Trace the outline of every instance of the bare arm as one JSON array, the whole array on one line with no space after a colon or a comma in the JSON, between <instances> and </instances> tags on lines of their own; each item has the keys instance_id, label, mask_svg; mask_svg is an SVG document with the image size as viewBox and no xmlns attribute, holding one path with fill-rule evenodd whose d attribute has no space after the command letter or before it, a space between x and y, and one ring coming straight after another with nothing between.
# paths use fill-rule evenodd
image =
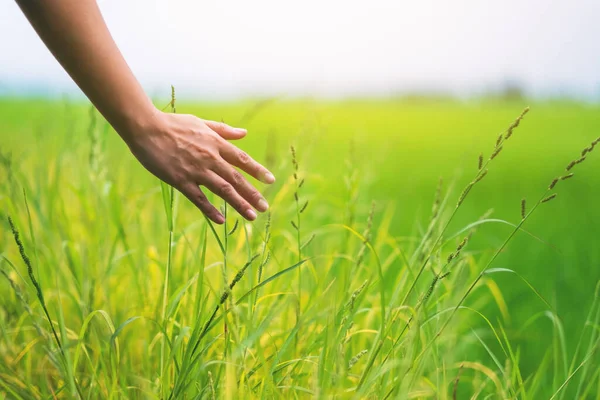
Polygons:
<instances>
[{"instance_id":1,"label":"bare arm","mask_svg":"<svg viewBox=\"0 0 600 400\"><path fill-rule=\"evenodd\" d=\"M131 71L111 36L95 0L15 0L48 48L81 89L125 141L138 160L151 172L180 191L215 223L222 223L224 219L220 212L209 202L199 186L204 186L223 198L248 220L257 218L253 208L263 212L269 207L261 195L234 167L239 168L265 183L273 183L275 179L270 172L228 141L243 138L247 132L243 129L230 127L222 123L202 120L191 115L167 114L156 109Z\"/></svg>"}]
</instances>

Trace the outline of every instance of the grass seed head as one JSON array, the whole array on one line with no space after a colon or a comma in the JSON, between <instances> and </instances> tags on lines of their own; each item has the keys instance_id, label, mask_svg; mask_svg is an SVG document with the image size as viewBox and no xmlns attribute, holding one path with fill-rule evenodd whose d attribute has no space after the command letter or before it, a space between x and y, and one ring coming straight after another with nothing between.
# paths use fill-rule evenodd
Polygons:
<instances>
[{"instance_id":1,"label":"grass seed head","mask_svg":"<svg viewBox=\"0 0 600 400\"><path fill-rule=\"evenodd\" d=\"M496 157L497 157L500 152L502 151L503 147L501 144L500 146L496 148L490 157L490 160L492 160Z\"/></svg>"},{"instance_id":2,"label":"grass seed head","mask_svg":"<svg viewBox=\"0 0 600 400\"><path fill-rule=\"evenodd\" d=\"M456 251L457 253L461 251L467 243L469 238L468 237L464 237L463 239L457 247Z\"/></svg>"},{"instance_id":3,"label":"grass seed head","mask_svg":"<svg viewBox=\"0 0 600 400\"><path fill-rule=\"evenodd\" d=\"M572 178L574 175L574 173L569 173L569 174L562 176L560 179L564 181L565 180Z\"/></svg>"},{"instance_id":4,"label":"grass seed head","mask_svg":"<svg viewBox=\"0 0 600 400\"><path fill-rule=\"evenodd\" d=\"M355 302L356 299L364 289L366 286L368 282L368 280L365 280L361 286L355 290L352 294L349 302L348 305L351 311L352 309L353 311Z\"/></svg>"},{"instance_id":5,"label":"grass seed head","mask_svg":"<svg viewBox=\"0 0 600 400\"><path fill-rule=\"evenodd\" d=\"M545 198L541 201L541 203L545 203L550 201L554 199L555 197L556 199L557 194L555 193Z\"/></svg>"},{"instance_id":6,"label":"grass seed head","mask_svg":"<svg viewBox=\"0 0 600 400\"><path fill-rule=\"evenodd\" d=\"M368 350L367 351L366 349L361 351L349 361L348 369L351 369L366 353L367 355Z\"/></svg>"},{"instance_id":7,"label":"grass seed head","mask_svg":"<svg viewBox=\"0 0 600 400\"><path fill-rule=\"evenodd\" d=\"M483 166L483 154L480 154L478 160L478 169L481 170Z\"/></svg>"},{"instance_id":8,"label":"grass seed head","mask_svg":"<svg viewBox=\"0 0 600 400\"><path fill-rule=\"evenodd\" d=\"M497 148L499 147L502 142L503 138L503 134L500 134L497 139L495 146Z\"/></svg>"},{"instance_id":9,"label":"grass seed head","mask_svg":"<svg viewBox=\"0 0 600 400\"><path fill-rule=\"evenodd\" d=\"M472 182L467 185L467 186L463 191L461 194L457 203L457 207L459 207L462 203L470 191L474 184L474 182Z\"/></svg>"},{"instance_id":10,"label":"grass seed head","mask_svg":"<svg viewBox=\"0 0 600 400\"><path fill-rule=\"evenodd\" d=\"M521 215L522 219L525 219L526 215L526 200L524 197L521 201Z\"/></svg>"},{"instance_id":11,"label":"grass seed head","mask_svg":"<svg viewBox=\"0 0 600 400\"><path fill-rule=\"evenodd\" d=\"M548 189L551 190L555 187L559 180L559 178L554 178L550 185L549 185Z\"/></svg>"},{"instance_id":12,"label":"grass seed head","mask_svg":"<svg viewBox=\"0 0 600 400\"><path fill-rule=\"evenodd\" d=\"M245 273L248 268L259 256L259 254L256 254L240 269L232 281L229 286L230 289L233 289L236 284L242 279Z\"/></svg>"},{"instance_id":13,"label":"grass seed head","mask_svg":"<svg viewBox=\"0 0 600 400\"><path fill-rule=\"evenodd\" d=\"M524 117L529 111L531 109L528 107L526 107L519 116L509 127L506 133L505 138L505 139L509 139L513 134L515 128L517 128Z\"/></svg>"},{"instance_id":14,"label":"grass seed head","mask_svg":"<svg viewBox=\"0 0 600 400\"><path fill-rule=\"evenodd\" d=\"M292 163L294 167L294 171L297 172L298 170L298 165L296 151L294 146L292 146L290 147L292 158ZM294 175L297 180L297 176L295 173Z\"/></svg>"},{"instance_id":15,"label":"grass seed head","mask_svg":"<svg viewBox=\"0 0 600 400\"><path fill-rule=\"evenodd\" d=\"M261 269L265 266L267 265L270 260L270 256L271 256L270 252L267 252L265 257L262 263L261 264Z\"/></svg>"},{"instance_id":16,"label":"grass seed head","mask_svg":"<svg viewBox=\"0 0 600 400\"><path fill-rule=\"evenodd\" d=\"M306 209L308 205L308 201L306 201L302 207L301 206L300 213L303 213Z\"/></svg>"},{"instance_id":17,"label":"grass seed head","mask_svg":"<svg viewBox=\"0 0 600 400\"><path fill-rule=\"evenodd\" d=\"M216 400L216 394L213 377L211 372L209 371L208 373L210 390L211 392L211 400Z\"/></svg>"},{"instance_id":18,"label":"grass seed head","mask_svg":"<svg viewBox=\"0 0 600 400\"><path fill-rule=\"evenodd\" d=\"M570 171L574 166L584 162L587 156L583 156L578 159L572 161L567 165L566 170L566 171Z\"/></svg>"},{"instance_id":19,"label":"grass seed head","mask_svg":"<svg viewBox=\"0 0 600 400\"><path fill-rule=\"evenodd\" d=\"M473 183L477 183L479 182L487 175L488 171L487 169L483 171L477 176Z\"/></svg>"},{"instance_id":20,"label":"grass seed head","mask_svg":"<svg viewBox=\"0 0 600 400\"><path fill-rule=\"evenodd\" d=\"M233 227L228 234L229 236L233 235L236 231L238 227L239 223L239 221L237 218Z\"/></svg>"},{"instance_id":21,"label":"grass seed head","mask_svg":"<svg viewBox=\"0 0 600 400\"><path fill-rule=\"evenodd\" d=\"M175 93L175 89L173 85L171 85L171 104L170 102L171 108L173 113L176 113L176 109L175 104L176 100Z\"/></svg>"}]
</instances>

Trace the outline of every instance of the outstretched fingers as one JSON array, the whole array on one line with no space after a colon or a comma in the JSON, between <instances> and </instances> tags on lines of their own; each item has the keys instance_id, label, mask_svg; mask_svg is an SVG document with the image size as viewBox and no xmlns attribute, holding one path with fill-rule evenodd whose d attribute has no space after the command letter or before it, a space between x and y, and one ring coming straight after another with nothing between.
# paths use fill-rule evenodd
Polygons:
<instances>
[{"instance_id":1,"label":"outstretched fingers","mask_svg":"<svg viewBox=\"0 0 600 400\"><path fill-rule=\"evenodd\" d=\"M207 176L205 181L203 184L214 193L220 197L233 207L238 213L251 222L256 219L257 215L250 203L244 199L232 184L216 173L213 172Z\"/></svg>"},{"instance_id":2,"label":"outstretched fingers","mask_svg":"<svg viewBox=\"0 0 600 400\"><path fill-rule=\"evenodd\" d=\"M260 212L266 212L269 206L267 202L256 188L237 170L225 161L223 161L213 167L213 171L222 178L233 186L236 191L240 195L249 203Z\"/></svg>"},{"instance_id":3,"label":"outstretched fingers","mask_svg":"<svg viewBox=\"0 0 600 400\"><path fill-rule=\"evenodd\" d=\"M199 187L199 186L193 183L191 183L180 189L181 192L212 221L218 224L223 224L225 220L224 216L213 206Z\"/></svg>"},{"instance_id":4,"label":"outstretched fingers","mask_svg":"<svg viewBox=\"0 0 600 400\"><path fill-rule=\"evenodd\" d=\"M225 142L220 150L220 153L224 160L244 171L263 183L271 184L275 182L275 177L269 170L257 162L245 152L233 145Z\"/></svg>"}]
</instances>

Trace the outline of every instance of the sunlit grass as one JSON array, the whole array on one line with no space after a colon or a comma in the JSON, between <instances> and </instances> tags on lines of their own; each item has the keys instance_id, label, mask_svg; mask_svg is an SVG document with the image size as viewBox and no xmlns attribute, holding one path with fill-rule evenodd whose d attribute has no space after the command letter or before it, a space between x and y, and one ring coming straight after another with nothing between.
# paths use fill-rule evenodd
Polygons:
<instances>
[{"instance_id":1,"label":"sunlit grass","mask_svg":"<svg viewBox=\"0 0 600 400\"><path fill-rule=\"evenodd\" d=\"M598 110L564 103L535 106L508 139L505 131L524 108L517 104L402 103L391 102L338 104L276 103L253 109L253 105L195 106L200 115L250 127L251 137L241 145L276 172L277 184L264 190L272 209L253 223L244 222L228 209L225 227L212 226L184 198L143 171L101 119L82 106L57 103L1 103L0 120L3 125L0 176L0 213L5 228L0 233L0 396L7 398L214 398L272 397L405 398L596 398L599 394L598 357L600 310L595 290L600 256L594 245L599 213L587 199L599 193L597 149L571 171L563 171L598 134ZM556 183L557 198L544 202L551 179L575 171L574 178ZM6 220L11 216L22 243L23 255ZM559 274L548 267L550 259L571 271ZM547 285L570 275L575 277L570 286ZM591 225L568 224L584 214ZM29 276L23 253L33 266ZM436 190L439 175L445 178Z\"/></svg>"}]
</instances>

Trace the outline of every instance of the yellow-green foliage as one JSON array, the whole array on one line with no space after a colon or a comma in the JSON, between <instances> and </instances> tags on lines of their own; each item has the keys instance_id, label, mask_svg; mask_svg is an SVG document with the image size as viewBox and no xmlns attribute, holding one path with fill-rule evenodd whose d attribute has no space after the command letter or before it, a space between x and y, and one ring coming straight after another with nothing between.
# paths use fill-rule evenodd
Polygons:
<instances>
[{"instance_id":1,"label":"yellow-green foliage","mask_svg":"<svg viewBox=\"0 0 600 400\"><path fill-rule=\"evenodd\" d=\"M599 310L595 289L600 276L600 213L595 200L600 193L599 152L587 148L600 133L600 108L568 103L536 103L520 123L513 123L526 105L488 101L465 103L444 100L313 102L309 101L179 105L176 110L249 128L249 137L238 144L276 173L277 184L262 189L272 209L253 223L244 222L229 208L225 227L211 226L191 204L152 177L138 164L102 118L84 104L5 99L0 102L0 399L93 398L133 399L254 398L421 398L444 399L487 398L594 398L599 395ZM10 215L32 270L30 275L7 219ZM586 163L570 164L585 155Z\"/></svg>"}]
</instances>

